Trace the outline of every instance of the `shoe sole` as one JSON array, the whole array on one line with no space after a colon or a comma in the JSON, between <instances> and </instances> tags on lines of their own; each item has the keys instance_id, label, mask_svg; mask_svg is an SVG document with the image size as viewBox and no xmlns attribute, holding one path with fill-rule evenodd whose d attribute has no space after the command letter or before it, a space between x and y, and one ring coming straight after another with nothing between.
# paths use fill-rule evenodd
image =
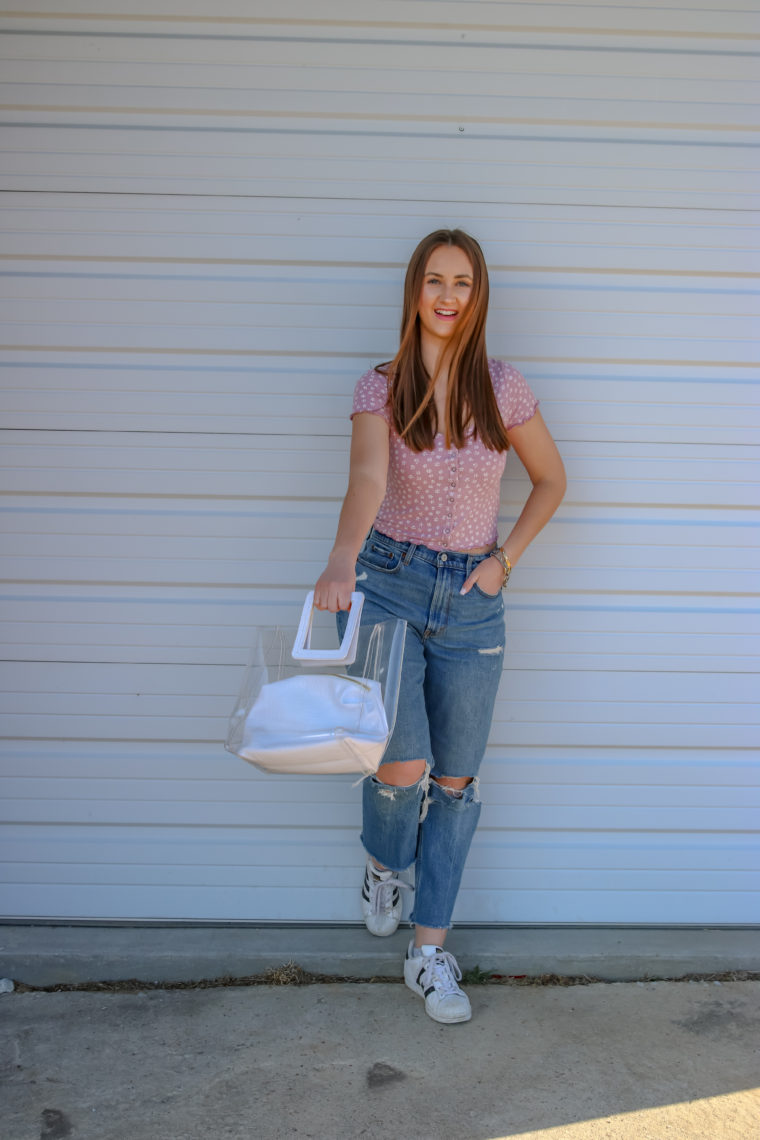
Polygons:
<instances>
[{"instance_id":1,"label":"shoe sole","mask_svg":"<svg viewBox=\"0 0 760 1140\"><path fill-rule=\"evenodd\" d=\"M398 925L391 930L384 932L380 932L372 930L367 923L365 918L365 926L368 932L375 937L383 938L390 937L397 932Z\"/></svg>"}]
</instances>

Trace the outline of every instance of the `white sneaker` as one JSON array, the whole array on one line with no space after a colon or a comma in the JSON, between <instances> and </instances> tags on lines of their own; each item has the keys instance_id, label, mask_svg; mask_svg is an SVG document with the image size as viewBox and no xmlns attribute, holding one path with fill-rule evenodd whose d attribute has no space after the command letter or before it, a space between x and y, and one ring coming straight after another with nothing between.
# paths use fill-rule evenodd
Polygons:
<instances>
[{"instance_id":1,"label":"white sneaker","mask_svg":"<svg viewBox=\"0 0 760 1140\"><path fill-rule=\"evenodd\" d=\"M361 896L362 914L369 932L379 937L386 937L395 933L400 921L403 906L400 891L410 889L409 885L395 876L392 871L381 872L376 870L372 861L368 856L366 864Z\"/></svg>"},{"instance_id":2,"label":"white sneaker","mask_svg":"<svg viewBox=\"0 0 760 1140\"><path fill-rule=\"evenodd\" d=\"M426 1012L432 1019L445 1024L450 1024L468 1021L471 1017L471 1007L468 997L457 984L462 975L455 958L452 954L439 948L430 956L413 956L414 944L413 938L409 945L404 965L405 984L414 992L425 999Z\"/></svg>"}]
</instances>

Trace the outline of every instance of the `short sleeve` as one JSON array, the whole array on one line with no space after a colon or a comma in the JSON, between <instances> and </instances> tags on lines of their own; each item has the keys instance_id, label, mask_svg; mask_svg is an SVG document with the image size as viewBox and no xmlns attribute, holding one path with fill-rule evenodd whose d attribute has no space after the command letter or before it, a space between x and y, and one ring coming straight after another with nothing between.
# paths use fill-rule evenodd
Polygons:
<instances>
[{"instance_id":1,"label":"short sleeve","mask_svg":"<svg viewBox=\"0 0 760 1140\"><path fill-rule=\"evenodd\" d=\"M357 414L364 412L369 412L380 416L390 423L390 410L388 406L388 379L375 369L371 369L360 378L355 386L351 419Z\"/></svg>"},{"instance_id":2,"label":"short sleeve","mask_svg":"<svg viewBox=\"0 0 760 1140\"><path fill-rule=\"evenodd\" d=\"M491 369L499 408L507 430L520 426L532 418L538 408L539 403L524 377L515 367L503 362L493 360Z\"/></svg>"}]
</instances>

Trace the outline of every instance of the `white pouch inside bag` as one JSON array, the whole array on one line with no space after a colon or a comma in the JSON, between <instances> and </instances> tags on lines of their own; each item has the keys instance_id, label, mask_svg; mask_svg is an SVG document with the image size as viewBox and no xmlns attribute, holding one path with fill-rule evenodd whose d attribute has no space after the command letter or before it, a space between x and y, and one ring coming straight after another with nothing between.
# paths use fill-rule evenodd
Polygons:
<instances>
[{"instance_id":1,"label":"white pouch inside bag","mask_svg":"<svg viewBox=\"0 0 760 1140\"><path fill-rule=\"evenodd\" d=\"M366 776L377 771L395 723L406 623L398 618L367 625L358 624L363 595L353 595L352 615L343 645L331 649L310 649L312 597L308 596L295 640L279 628L255 630L254 649L229 726L226 749L265 771L301 774L360 773Z\"/></svg>"}]
</instances>

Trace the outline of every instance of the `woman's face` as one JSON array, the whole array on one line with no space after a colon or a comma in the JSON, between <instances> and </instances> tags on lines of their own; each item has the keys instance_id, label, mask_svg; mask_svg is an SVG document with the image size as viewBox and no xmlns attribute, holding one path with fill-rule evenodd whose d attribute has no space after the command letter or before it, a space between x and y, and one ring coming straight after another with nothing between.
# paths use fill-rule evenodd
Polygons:
<instances>
[{"instance_id":1,"label":"woman's face","mask_svg":"<svg viewBox=\"0 0 760 1140\"><path fill-rule=\"evenodd\" d=\"M467 254L460 247L443 245L433 250L426 264L418 311L423 342L444 344L451 336L469 304L473 287L473 267Z\"/></svg>"}]
</instances>

